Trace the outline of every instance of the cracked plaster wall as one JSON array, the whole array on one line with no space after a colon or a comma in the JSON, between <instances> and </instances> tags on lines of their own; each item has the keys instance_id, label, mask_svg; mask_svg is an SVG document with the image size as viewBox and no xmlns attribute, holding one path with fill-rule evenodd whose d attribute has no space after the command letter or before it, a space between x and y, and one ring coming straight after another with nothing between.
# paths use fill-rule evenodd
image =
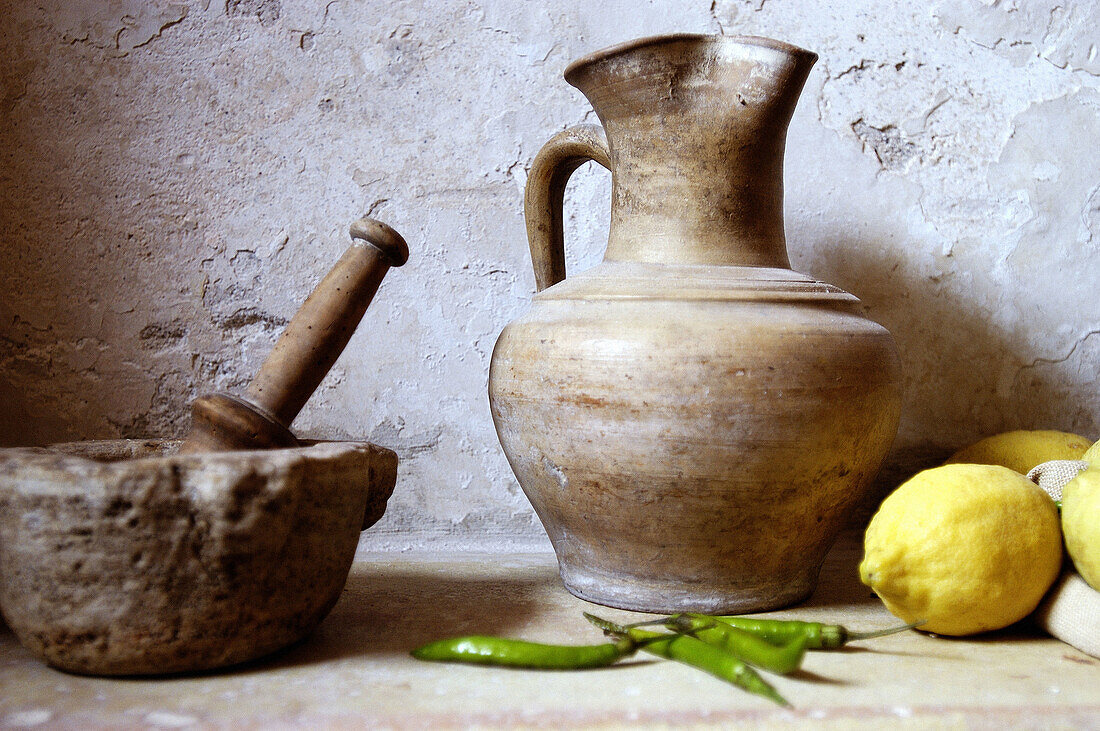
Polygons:
<instances>
[{"instance_id":1,"label":"cracked plaster wall","mask_svg":"<svg viewBox=\"0 0 1100 731\"><path fill-rule=\"evenodd\" d=\"M594 119L584 99L560 78L569 59L630 37L675 30L768 35L820 53L790 130L786 173L788 242L794 267L860 295L870 315L893 330L904 356L907 392L901 430L883 484L985 434L1015 428L1060 428L1100 438L1100 302L1095 271L1100 241L1100 2L938 0L930 3L697 0L521 3L504 0L310 3L293 0L45 0L6 5L0 30L0 445L181 433L189 401L200 391L242 389L299 303L348 244L347 224L368 210L403 232L414 253L408 266L392 272L347 351L294 426L312 436L367 438L399 451L400 483L385 520L365 536L373 547L492 541L541 546L546 539L500 453L484 394L491 348L502 326L527 307L533 288L520 205L526 169L542 142L565 125ZM567 197L569 264L577 270L598 261L606 234L609 176L590 165L577 172Z\"/></svg>"}]
</instances>

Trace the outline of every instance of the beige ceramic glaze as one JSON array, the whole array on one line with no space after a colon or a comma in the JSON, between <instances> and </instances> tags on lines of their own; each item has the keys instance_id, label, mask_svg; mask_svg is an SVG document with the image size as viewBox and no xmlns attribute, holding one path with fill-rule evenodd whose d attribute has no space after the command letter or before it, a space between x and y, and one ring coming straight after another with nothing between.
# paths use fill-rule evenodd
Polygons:
<instances>
[{"instance_id":1,"label":"beige ceramic glaze","mask_svg":"<svg viewBox=\"0 0 1100 731\"><path fill-rule=\"evenodd\" d=\"M566 69L566 79L588 97L603 125L570 128L547 143L534 162L525 195L528 231L539 291L528 314L506 327L494 350L489 387L493 414L504 451L556 549L564 585L577 596L601 603L641 611L751 611L792 603L810 594L826 552L877 470L896 433L900 406L898 353L889 332L861 315L857 298L789 269L782 222L782 162L786 128L815 54L768 38L678 35L638 40L585 57ZM560 208L568 175L589 158L610 168L613 182L611 228L605 260L593 269L565 280Z\"/></svg>"},{"instance_id":2,"label":"beige ceramic glaze","mask_svg":"<svg viewBox=\"0 0 1100 731\"><path fill-rule=\"evenodd\" d=\"M187 455L170 454L178 442L114 441L58 445L52 448L0 450L0 604L6 621L27 648L53 666L74 672L109 675L166 673L214 668L260 657L302 638L323 619L340 595L352 563L361 530L380 519L396 479L397 456L390 450L366 443L326 443L287 449Z\"/></svg>"}]
</instances>

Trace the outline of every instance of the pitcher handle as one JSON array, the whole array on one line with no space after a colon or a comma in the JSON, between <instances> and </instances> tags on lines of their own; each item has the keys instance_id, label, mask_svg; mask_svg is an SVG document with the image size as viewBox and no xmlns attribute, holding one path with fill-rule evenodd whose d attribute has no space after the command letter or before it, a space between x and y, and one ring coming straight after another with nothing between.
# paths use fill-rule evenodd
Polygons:
<instances>
[{"instance_id":1,"label":"pitcher handle","mask_svg":"<svg viewBox=\"0 0 1100 731\"><path fill-rule=\"evenodd\" d=\"M604 129L597 125L586 124L570 127L554 136L543 146L534 159L526 184L524 206L527 232L538 292L566 279L565 269L563 213L564 193L570 175L582 164L591 160L611 170L611 155Z\"/></svg>"}]
</instances>

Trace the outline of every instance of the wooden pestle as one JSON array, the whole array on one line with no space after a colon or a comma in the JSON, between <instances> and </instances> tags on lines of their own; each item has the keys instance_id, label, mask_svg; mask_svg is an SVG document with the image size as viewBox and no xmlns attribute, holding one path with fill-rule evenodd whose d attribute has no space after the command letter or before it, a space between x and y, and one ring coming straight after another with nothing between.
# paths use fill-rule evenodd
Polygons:
<instances>
[{"instance_id":1,"label":"wooden pestle","mask_svg":"<svg viewBox=\"0 0 1100 731\"><path fill-rule=\"evenodd\" d=\"M193 402L191 430L178 452L185 453L290 447L299 445L289 426L338 358L354 332L389 268L404 265L409 255L407 244L399 234L384 223L365 217L352 224L350 232L354 242L307 299L288 325L242 399L225 393L202 396Z\"/></svg>"}]
</instances>

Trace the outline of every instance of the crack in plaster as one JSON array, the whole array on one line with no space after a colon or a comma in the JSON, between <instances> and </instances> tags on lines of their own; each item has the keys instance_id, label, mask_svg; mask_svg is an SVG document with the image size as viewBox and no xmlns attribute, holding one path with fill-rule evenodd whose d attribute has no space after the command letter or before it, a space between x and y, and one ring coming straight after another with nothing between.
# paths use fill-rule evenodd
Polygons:
<instances>
[{"instance_id":1,"label":"crack in plaster","mask_svg":"<svg viewBox=\"0 0 1100 731\"><path fill-rule=\"evenodd\" d=\"M73 2L64 4L59 23L63 40L72 45L86 45L96 48L114 50L119 57L128 55L132 50L146 46L162 35L165 30L179 24L188 17L189 8L183 3L149 4L136 0L108 0L104 2Z\"/></svg>"},{"instance_id":2,"label":"crack in plaster","mask_svg":"<svg viewBox=\"0 0 1100 731\"><path fill-rule=\"evenodd\" d=\"M1015 399L1019 405L1021 420L1036 420L1051 424L1062 424L1064 429L1083 434L1094 434L1097 428L1096 409L1097 378L1095 369L1090 365L1096 360L1095 348L1084 348L1090 339L1100 334L1100 329L1093 329L1076 340L1064 356L1053 358L1038 358L1018 369L1012 384ZM1079 350L1086 351L1074 364L1070 363ZM1062 366L1052 372L1047 372L1049 368Z\"/></svg>"},{"instance_id":3,"label":"crack in plaster","mask_svg":"<svg viewBox=\"0 0 1100 731\"><path fill-rule=\"evenodd\" d=\"M852 131L860 141L865 151L870 147L883 170L896 170L905 168L908 162L919 155L919 148L914 144L904 137L904 133L892 123L879 127L868 124L861 117L850 125Z\"/></svg>"},{"instance_id":4,"label":"crack in plaster","mask_svg":"<svg viewBox=\"0 0 1100 731\"><path fill-rule=\"evenodd\" d=\"M1010 5L998 2L990 4L965 4L941 2L934 12L936 19L952 34L962 36L967 42L1011 59L1016 65L1023 65L1029 58L1038 57L1060 70L1083 73L1095 77L1100 75L1100 61L1097 57L1096 27L1100 20L1100 4L1093 2L1063 2L1059 0L1030 0L1026 3Z\"/></svg>"},{"instance_id":5,"label":"crack in plaster","mask_svg":"<svg viewBox=\"0 0 1100 731\"><path fill-rule=\"evenodd\" d=\"M1018 373L1018 377L1028 370L1036 368L1042 365L1056 365L1069 361L1080 346L1084 345L1086 341L1092 337L1100 334L1100 329L1095 329L1089 331L1082 336L1076 339L1066 354L1062 357L1052 358L1037 357L1030 363L1020 367Z\"/></svg>"},{"instance_id":6,"label":"crack in plaster","mask_svg":"<svg viewBox=\"0 0 1100 731\"><path fill-rule=\"evenodd\" d=\"M268 27L280 19L282 8L281 0L226 0L225 9L226 15L230 17L256 17L261 26Z\"/></svg>"},{"instance_id":7,"label":"crack in plaster","mask_svg":"<svg viewBox=\"0 0 1100 731\"><path fill-rule=\"evenodd\" d=\"M732 0L712 0L708 9L710 18L718 28L721 35L727 35L737 16L738 5ZM760 13L769 0L741 0L740 4L754 13Z\"/></svg>"},{"instance_id":8,"label":"crack in plaster","mask_svg":"<svg viewBox=\"0 0 1100 731\"><path fill-rule=\"evenodd\" d=\"M122 438L147 438L151 436L171 437L182 435L182 424L178 423L178 416L187 411L187 406L193 399L194 388L181 388L180 380L187 380L179 370L173 370L155 377L153 388L148 407L124 421L107 416L106 420Z\"/></svg>"},{"instance_id":9,"label":"crack in plaster","mask_svg":"<svg viewBox=\"0 0 1100 731\"><path fill-rule=\"evenodd\" d=\"M288 323L287 319L270 313L264 312L255 307L241 307L228 316L214 317L214 323L223 330L235 330L259 324L264 331L270 331L284 326Z\"/></svg>"},{"instance_id":10,"label":"crack in plaster","mask_svg":"<svg viewBox=\"0 0 1100 731\"><path fill-rule=\"evenodd\" d=\"M1087 232L1086 245L1093 243L1096 239L1097 232L1095 226L1100 225L1100 186L1096 186L1090 194L1081 212L1081 221Z\"/></svg>"},{"instance_id":11,"label":"crack in plaster","mask_svg":"<svg viewBox=\"0 0 1100 731\"><path fill-rule=\"evenodd\" d=\"M389 198L380 198L371 203L365 215L369 217L374 216L376 212L379 208L390 200Z\"/></svg>"},{"instance_id":12,"label":"crack in plaster","mask_svg":"<svg viewBox=\"0 0 1100 731\"><path fill-rule=\"evenodd\" d=\"M6 64L3 76L0 80L0 115L6 116L11 112L20 100L26 98L28 91L28 78L37 65L34 61L24 61L26 62Z\"/></svg>"},{"instance_id":13,"label":"crack in plaster","mask_svg":"<svg viewBox=\"0 0 1100 731\"><path fill-rule=\"evenodd\" d=\"M834 80L838 80L850 74L866 70L869 59L861 59L858 64L850 66L845 70L833 75L827 73L828 77Z\"/></svg>"},{"instance_id":14,"label":"crack in plaster","mask_svg":"<svg viewBox=\"0 0 1100 731\"><path fill-rule=\"evenodd\" d=\"M441 442L444 430L443 426L436 426L432 431L421 431L412 435L407 434L404 420L399 417L395 419L386 419L373 428L368 438L373 443L385 445L397 452L402 457L411 457L436 450Z\"/></svg>"},{"instance_id":15,"label":"crack in plaster","mask_svg":"<svg viewBox=\"0 0 1100 731\"><path fill-rule=\"evenodd\" d=\"M1007 260L1021 278L1033 279L1035 270L1043 271L1043 262L1053 258L1072 256L1092 246L1095 224L1092 220L1097 204L1096 161L1098 157L1095 147L1081 144L1081 140L1094 138L1100 127L1100 95L1094 90L1083 89L1056 99L1031 105L1012 120L1010 136L1001 151L1000 160L988 171L990 183L1008 199L1019 201L1019 212L1011 221L1015 239ZM1074 298L1083 303L1091 288L1083 272L1072 271L1059 274L1060 286L1051 295L1067 304Z\"/></svg>"},{"instance_id":16,"label":"crack in plaster","mask_svg":"<svg viewBox=\"0 0 1100 731\"><path fill-rule=\"evenodd\" d=\"M142 342L142 346L151 349L161 350L176 346L187 334L188 330L185 324L179 318L168 322L151 322L141 329L138 336Z\"/></svg>"},{"instance_id":17,"label":"crack in plaster","mask_svg":"<svg viewBox=\"0 0 1100 731\"><path fill-rule=\"evenodd\" d=\"M136 43L130 44L126 47L130 50L143 47L149 44L154 40L161 37L164 31L182 22L187 16L187 10L186 6L174 6L179 9L180 14L178 18L170 18L166 20L162 20L163 24L150 36ZM128 26L119 30L115 37L115 48L123 52L124 45L122 41L123 36L128 33L133 33L134 27ZM129 16L124 16L123 21L133 20L137 20ZM145 34L140 32L139 37Z\"/></svg>"},{"instance_id":18,"label":"crack in plaster","mask_svg":"<svg viewBox=\"0 0 1100 731\"><path fill-rule=\"evenodd\" d=\"M717 26L721 35L727 35L727 30L726 26L723 22L718 13L718 0L712 0L709 9L710 16Z\"/></svg>"}]
</instances>

